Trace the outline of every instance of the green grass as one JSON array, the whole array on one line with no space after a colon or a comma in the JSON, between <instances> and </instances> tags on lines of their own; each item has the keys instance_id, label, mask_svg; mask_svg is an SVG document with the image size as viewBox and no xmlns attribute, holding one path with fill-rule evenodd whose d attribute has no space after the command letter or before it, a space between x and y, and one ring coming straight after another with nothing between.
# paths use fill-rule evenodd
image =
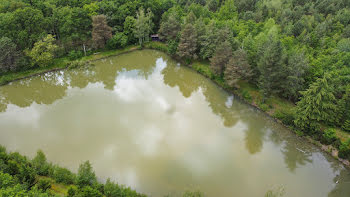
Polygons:
<instances>
[{"instance_id":1,"label":"green grass","mask_svg":"<svg viewBox=\"0 0 350 197\"><path fill-rule=\"evenodd\" d=\"M166 44L161 42L149 42L144 44L144 48L153 49L158 50L163 52L168 53L168 48Z\"/></svg>"}]
</instances>

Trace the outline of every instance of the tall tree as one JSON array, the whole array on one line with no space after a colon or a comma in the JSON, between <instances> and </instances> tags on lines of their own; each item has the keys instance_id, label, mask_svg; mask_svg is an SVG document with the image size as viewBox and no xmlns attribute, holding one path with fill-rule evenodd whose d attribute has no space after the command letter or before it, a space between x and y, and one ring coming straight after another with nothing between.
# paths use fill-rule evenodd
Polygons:
<instances>
[{"instance_id":1,"label":"tall tree","mask_svg":"<svg viewBox=\"0 0 350 197\"><path fill-rule=\"evenodd\" d=\"M232 56L232 49L230 43L227 41L220 43L217 47L214 55L210 60L210 67L213 72L217 75L221 76L222 75L226 65Z\"/></svg>"},{"instance_id":2,"label":"tall tree","mask_svg":"<svg viewBox=\"0 0 350 197\"><path fill-rule=\"evenodd\" d=\"M135 37L139 39L139 44L142 46L144 42L150 41L149 40L149 38L153 25L152 19L153 15L150 9L147 13L146 15L143 8L140 8L137 14L136 21L135 19L134 33Z\"/></svg>"},{"instance_id":3,"label":"tall tree","mask_svg":"<svg viewBox=\"0 0 350 197\"><path fill-rule=\"evenodd\" d=\"M247 60L247 56L246 52L242 49L239 49L233 53L233 55L226 66L224 73L224 77L227 84L231 87L235 87L238 80L241 79L245 80L249 80L252 75L252 70Z\"/></svg>"},{"instance_id":4,"label":"tall tree","mask_svg":"<svg viewBox=\"0 0 350 197\"><path fill-rule=\"evenodd\" d=\"M258 64L258 68L260 72L259 82L259 86L261 89L265 98L269 97L273 93L278 93L282 90L280 88L285 76L284 63L283 48L281 43L279 39L271 35L270 34L267 40L259 49L258 56L259 54L259 59L257 63Z\"/></svg>"},{"instance_id":5,"label":"tall tree","mask_svg":"<svg viewBox=\"0 0 350 197\"><path fill-rule=\"evenodd\" d=\"M19 49L23 50L27 48L31 48L35 42L36 42L43 36L47 34L46 31L47 25L46 20L40 10L34 9L30 7L26 7L22 9L18 9L12 13L0 14L0 33L1 37L5 36L11 39L16 44Z\"/></svg>"},{"instance_id":6,"label":"tall tree","mask_svg":"<svg viewBox=\"0 0 350 197\"><path fill-rule=\"evenodd\" d=\"M0 72L3 72L12 71L16 69L17 69L18 63L19 53L16 49L16 45L10 39L6 37L2 37L1 39L0 37Z\"/></svg>"},{"instance_id":7,"label":"tall tree","mask_svg":"<svg viewBox=\"0 0 350 197\"><path fill-rule=\"evenodd\" d=\"M107 42L112 36L112 28L108 26L106 16L102 15L92 16L93 23L92 38L94 45L95 48L104 48Z\"/></svg>"},{"instance_id":8,"label":"tall tree","mask_svg":"<svg viewBox=\"0 0 350 197\"><path fill-rule=\"evenodd\" d=\"M212 21L207 25L205 27L205 31L204 35L200 36L198 39L200 42L200 57L203 59L208 59L212 57L215 52L215 50L217 46L217 37L216 33L217 29L214 21Z\"/></svg>"},{"instance_id":9,"label":"tall tree","mask_svg":"<svg viewBox=\"0 0 350 197\"><path fill-rule=\"evenodd\" d=\"M283 96L289 99L294 101L300 96L299 92L303 89L305 80L304 79L304 74L308 66L308 64L305 57L303 53L295 51L292 51L288 58L288 66L285 67L286 71L286 76L287 76L283 82L282 88L283 90Z\"/></svg>"},{"instance_id":10,"label":"tall tree","mask_svg":"<svg viewBox=\"0 0 350 197\"><path fill-rule=\"evenodd\" d=\"M164 21L160 24L159 35L161 39L167 41L171 40L175 40L179 33L181 29L181 23L180 25L179 19L176 14L176 12L171 12L170 14L169 12L168 18L163 20Z\"/></svg>"},{"instance_id":11,"label":"tall tree","mask_svg":"<svg viewBox=\"0 0 350 197\"><path fill-rule=\"evenodd\" d=\"M322 78L317 79L317 81L310 85L309 89L305 91L301 92L302 96L301 100L297 104L297 109L295 123L298 127L304 130L309 131L314 131L319 129L320 123L333 123L336 121L337 113L336 115L337 110L336 99L334 95L334 88L329 83L330 79L330 75L327 74Z\"/></svg>"},{"instance_id":12,"label":"tall tree","mask_svg":"<svg viewBox=\"0 0 350 197\"><path fill-rule=\"evenodd\" d=\"M177 54L181 57L187 59L196 59L197 57L196 53L197 47L197 38L196 31L192 24L188 23L185 27L181 34L180 42L179 42Z\"/></svg>"}]
</instances>

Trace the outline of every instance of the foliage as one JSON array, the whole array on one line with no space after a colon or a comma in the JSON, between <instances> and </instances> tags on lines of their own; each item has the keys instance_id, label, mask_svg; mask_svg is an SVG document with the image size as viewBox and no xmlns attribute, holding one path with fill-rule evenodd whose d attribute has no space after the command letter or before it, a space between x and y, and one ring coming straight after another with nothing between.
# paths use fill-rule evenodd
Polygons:
<instances>
[{"instance_id":1,"label":"foliage","mask_svg":"<svg viewBox=\"0 0 350 197\"><path fill-rule=\"evenodd\" d=\"M328 81L330 80L329 75L326 75L322 78L317 79L317 81L310 85L309 89L302 92L303 97L297 104L297 108L295 124L300 128L309 131L314 131L319 129L321 122L328 124L334 123L336 120L336 109L337 109L335 96L333 95L334 89Z\"/></svg>"},{"instance_id":2,"label":"foliage","mask_svg":"<svg viewBox=\"0 0 350 197\"><path fill-rule=\"evenodd\" d=\"M32 163L34 170L35 168L36 174L43 176L47 176L49 173L49 165L46 158L45 154L40 150L38 150L37 153L37 155L33 158Z\"/></svg>"},{"instance_id":3,"label":"foliage","mask_svg":"<svg viewBox=\"0 0 350 197\"><path fill-rule=\"evenodd\" d=\"M68 169L56 166L55 165L53 172L52 178L58 183L61 183L69 185L69 184L73 184L75 180L75 175L70 171Z\"/></svg>"},{"instance_id":4,"label":"foliage","mask_svg":"<svg viewBox=\"0 0 350 197\"><path fill-rule=\"evenodd\" d=\"M12 42L10 38L6 37L2 37L1 39L0 37L0 73L3 72L13 71L17 69L18 67L19 61L18 63L19 55L20 55L16 48L16 45Z\"/></svg>"},{"instance_id":5,"label":"foliage","mask_svg":"<svg viewBox=\"0 0 350 197\"><path fill-rule=\"evenodd\" d=\"M46 191L51 188L51 182L49 180L45 179L40 179L37 184L38 189L39 189L45 192Z\"/></svg>"},{"instance_id":6,"label":"foliage","mask_svg":"<svg viewBox=\"0 0 350 197\"><path fill-rule=\"evenodd\" d=\"M225 70L225 67L229 61L232 56L232 51L230 43L228 41L224 41L217 46L214 56L210 59L210 65L212 70L216 75L220 76L222 75L224 70Z\"/></svg>"},{"instance_id":7,"label":"foliage","mask_svg":"<svg viewBox=\"0 0 350 197\"><path fill-rule=\"evenodd\" d=\"M190 23L185 26L183 31L181 33L181 38L179 44L177 48L177 53L181 58L188 59L196 59L197 57L195 51L196 53L197 47L197 38L196 31L192 24L191 25Z\"/></svg>"},{"instance_id":8,"label":"foliage","mask_svg":"<svg viewBox=\"0 0 350 197\"><path fill-rule=\"evenodd\" d=\"M337 138L335 129L334 128L330 128L326 130L325 129L323 136L323 143L327 144L331 144L336 141Z\"/></svg>"},{"instance_id":9,"label":"foliage","mask_svg":"<svg viewBox=\"0 0 350 197\"><path fill-rule=\"evenodd\" d=\"M179 31L180 33L181 28L179 20L179 18L176 14L175 12L171 12L167 18L162 20L164 21L160 24L159 35L161 39L167 41L171 40L175 40L178 35Z\"/></svg>"},{"instance_id":10,"label":"foliage","mask_svg":"<svg viewBox=\"0 0 350 197\"><path fill-rule=\"evenodd\" d=\"M257 63L260 75L259 82L259 87L263 93L265 99L266 98L279 91L284 78L284 68L285 66L283 62L283 50L281 42L277 38L272 35L269 35L267 40L263 43L259 49L258 53L259 55L259 59Z\"/></svg>"},{"instance_id":11,"label":"foliage","mask_svg":"<svg viewBox=\"0 0 350 197\"><path fill-rule=\"evenodd\" d=\"M122 48L126 46L128 42L128 38L125 34L121 32L117 32L112 38L107 41L107 48L110 49L115 49Z\"/></svg>"},{"instance_id":12,"label":"foliage","mask_svg":"<svg viewBox=\"0 0 350 197\"><path fill-rule=\"evenodd\" d=\"M28 51L26 51L26 54L32 59L33 63L33 65L37 65L41 67L46 67L52 63L53 61L55 49L56 51L57 47L58 46L53 43L55 41L54 37L50 34L49 33L46 37L34 44L34 46L32 50Z\"/></svg>"},{"instance_id":13,"label":"foliage","mask_svg":"<svg viewBox=\"0 0 350 197\"><path fill-rule=\"evenodd\" d=\"M134 27L134 34L136 38L138 38L140 46L142 46L144 42L145 42L149 41L149 37L152 29L153 28L153 24L152 20L153 14L151 10L147 10L149 11L145 14L144 9L142 8L140 8L137 14Z\"/></svg>"},{"instance_id":14,"label":"foliage","mask_svg":"<svg viewBox=\"0 0 350 197\"><path fill-rule=\"evenodd\" d=\"M247 56L246 52L242 49L241 49L234 52L233 55L228 62L225 69L224 74L225 80L227 84L231 87L235 87L238 80L242 79L248 81L252 75L252 70L247 60Z\"/></svg>"},{"instance_id":15,"label":"foliage","mask_svg":"<svg viewBox=\"0 0 350 197\"><path fill-rule=\"evenodd\" d=\"M95 174L89 161L85 161L87 162L82 163L79 167L76 179L76 184L80 187L89 186L93 186L97 181ZM87 190L90 190L88 187Z\"/></svg>"},{"instance_id":16,"label":"foliage","mask_svg":"<svg viewBox=\"0 0 350 197\"><path fill-rule=\"evenodd\" d=\"M205 195L199 191L187 191L181 196L184 197L202 197Z\"/></svg>"}]
</instances>

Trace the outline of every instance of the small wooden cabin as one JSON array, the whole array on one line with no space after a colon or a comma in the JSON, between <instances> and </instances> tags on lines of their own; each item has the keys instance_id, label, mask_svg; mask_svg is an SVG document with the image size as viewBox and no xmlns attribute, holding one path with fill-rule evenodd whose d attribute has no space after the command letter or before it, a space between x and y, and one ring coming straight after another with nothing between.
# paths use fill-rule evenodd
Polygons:
<instances>
[{"instance_id":1,"label":"small wooden cabin","mask_svg":"<svg viewBox=\"0 0 350 197\"><path fill-rule=\"evenodd\" d=\"M155 35L151 35L151 40L154 41L160 41L159 36L158 34L153 34Z\"/></svg>"}]
</instances>

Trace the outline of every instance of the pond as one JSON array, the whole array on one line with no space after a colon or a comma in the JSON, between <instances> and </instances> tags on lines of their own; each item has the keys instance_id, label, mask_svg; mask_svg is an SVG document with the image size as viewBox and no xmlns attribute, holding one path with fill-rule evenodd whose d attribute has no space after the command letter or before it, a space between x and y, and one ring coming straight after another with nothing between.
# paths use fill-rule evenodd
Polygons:
<instances>
[{"instance_id":1,"label":"pond","mask_svg":"<svg viewBox=\"0 0 350 197\"><path fill-rule=\"evenodd\" d=\"M131 187L140 192L153 196L163 196L167 194L179 195L186 190L199 190L209 197L230 197L234 196L261 197L271 188L285 187L286 197L350 197L350 172L337 161L305 141L254 108L241 102L236 98L196 72L176 62L163 53L151 50L141 50L94 62L93 66L69 70L53 72L22 80L0 87L0 143L12 151L17 151L32 158L38 149L43 150L49 160L75 171L81 162L90 160L98 177L102 182L108 178Z\"/></svg>"}]
</instances>

